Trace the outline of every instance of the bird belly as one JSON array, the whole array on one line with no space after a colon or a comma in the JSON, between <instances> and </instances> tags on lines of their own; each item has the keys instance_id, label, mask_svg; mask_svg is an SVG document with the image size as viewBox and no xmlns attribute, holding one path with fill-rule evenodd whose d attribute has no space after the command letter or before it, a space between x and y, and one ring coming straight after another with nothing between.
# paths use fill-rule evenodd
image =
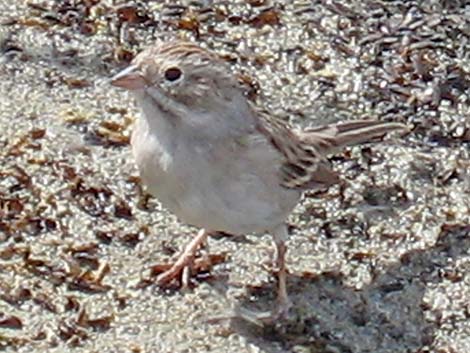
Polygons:
<instances>
[{"instance_id":1,"label":"bird belly","mask_svg":"<svg viewBox=\"0 0 470 353\"><path fill-rule=\"evenodd\" d=\"M222 231L235 234L256 233L268 231L283 222L298 202L300 195L299 191L283 188L280 184L272 163L266 164L265 168L273 168L273 171L255 169L264 167L258 163L246 163L246 158L224 158L216 163L212 163L210 157L196 153L173 154L171 161L164 152L157 154L153 153L145 159L137 158L137 162L144 183L151 194L158 198L162 205L178 217L183 222L213 231ZM145 154L139 153L139 157Z\"/></svg>"},{"instance_id":2,"label":"bird belly","mask_svg":"<svg viewBox=\"0 0 470 353\"><path fill-rule=\"evenodd\" d=\"M268 231L285 220L298 200L298 194L285 193L286 189L278 189L267 192L266 187L259 180L241 181L233 179L217 183L208 179L206 183L198 183L198 185L190 185L180 197L168 206L181 220L193 225L215 231L222 231L235 234L256 233Z\"/></svg>"}]
</instances>

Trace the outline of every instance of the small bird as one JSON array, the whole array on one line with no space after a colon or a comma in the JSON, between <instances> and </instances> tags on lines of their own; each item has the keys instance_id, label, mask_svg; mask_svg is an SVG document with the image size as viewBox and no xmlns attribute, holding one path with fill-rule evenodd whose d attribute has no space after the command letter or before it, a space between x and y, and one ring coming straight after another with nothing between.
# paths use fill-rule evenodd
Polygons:
<instances>
[{"instance_id":1,"label":"small bird","mask_svg":"<svg viewBox=\"0 0 470 353\"><path fill-rule=\"evenodd\" d=\"M285 122L258 108L247 97L246 90L217 55L191 42L173 40L156 44L138 54L129 67L111 78L111 84L131 91L142 113L135 125L131 140L132 150L142 179L151 194L182 221L201 229L171 268L157 277L157 284L163 285L181 276L183 269L191 265L198 247L207 240L209 233L217 231L232 234L271 233L275 249L275 266L278 281L277 304L271 312L263 317L272 321L287 315L290 304L286 288L285 243L288 237L286 219L299 201L304 190L325 188L338 182L339 178L331 168L326 157L340 151L343 147L370 141L391 131L407 129L403 124L368 120L351 121L295 131Z\"/></svg>"}]
</instances>

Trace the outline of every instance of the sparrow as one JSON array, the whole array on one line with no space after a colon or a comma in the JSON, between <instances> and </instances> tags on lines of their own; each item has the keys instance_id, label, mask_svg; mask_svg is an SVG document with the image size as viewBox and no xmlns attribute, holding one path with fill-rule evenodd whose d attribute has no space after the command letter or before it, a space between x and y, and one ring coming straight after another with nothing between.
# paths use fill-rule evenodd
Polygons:
<instances>
[{"instance_id":1,"label":"sparrow","mask_svg":"<svg viewBox=\"0 0 470 353\"><path fill-rule=\"evenodd\" d=\"M272 235L275 251L274 262L277 275L277 301L272 311L262 318L272 321L287 315L290 305L286 285L286 242L288 235L286 220L305 190L323 189L339 182L340 178L331 167L326 157L341 151L344 147L376 140L391 131L407 129L402 123L368 120L349 121L298 130L293 129L289 124L255 105L247 96L247 91L223 60L214 53L191 42L174 40L155 44L138 54L129 66L111 79L111 84L131 92L141 111L135 124L131 140L132 151L142 179L149 192L182 221L201 229L169 270L159 275L156 283L164 285L180 277L184 268L190 266L200 245L204 243L211 232L222 232L231 234L268 233Z\"/></svg>"}]
</instances>

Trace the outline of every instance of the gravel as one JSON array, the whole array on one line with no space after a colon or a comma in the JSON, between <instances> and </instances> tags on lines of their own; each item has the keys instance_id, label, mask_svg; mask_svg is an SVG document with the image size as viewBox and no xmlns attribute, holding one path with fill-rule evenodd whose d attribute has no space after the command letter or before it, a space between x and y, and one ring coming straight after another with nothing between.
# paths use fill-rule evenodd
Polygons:
<instances>
[{"instance_id":1,"label":"gravel","mask_svg":"<svg viewBox=\"0 0 470 353\"><path fill-rule=\"evenodd\" d=\"M368 352L465 353L470 351L470 9L467 1L266 1L117 1L105 0L25 1L1 0L0 13L0 350L8 352L219 352ZM155 269L169 261L197 230L184 225L144 192L130 153L128 138L138 111L129 95L106 84L109 77L127 64L138 51L156 40L183 37L217 51L250 88L251 98L298 127L351 119L368 118L402 122L410 126L410 133L348 150L331 158L344 183L324 191L308 192L289 220L288 287L294 305L289 319L263 328L240 319L223 320L232 307L268 310L273 305L275 285L269 263L272 252L269 236L215 236L200 254L208 269L198 274L188 288L160 289L153 284Z\"/></svg>"}]
</instances>

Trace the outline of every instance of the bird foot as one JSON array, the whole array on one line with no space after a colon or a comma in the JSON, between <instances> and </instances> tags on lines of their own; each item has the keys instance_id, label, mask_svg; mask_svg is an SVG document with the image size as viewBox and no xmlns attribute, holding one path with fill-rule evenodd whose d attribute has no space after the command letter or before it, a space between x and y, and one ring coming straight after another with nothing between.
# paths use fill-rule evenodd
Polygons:
<instances>
[{"instance_id":1,"label":"bird foot","mask_svg":"<svg viewBox=\"0 0 470 353\"><path fill-rule=\"evenodd\" d=\"M189 283L189 279L191 274L191 270L194 265L196 253L198 249L206 240L209 234L203 228L192 240L187 246L183 252L176 261L170 268L165 270L157 276L156 284L160 286L165 286L169 284L176 279L181 279L181 283L182 287L188 287Z\"/></svg>"},{"instance_id":2,"label":"bird foot","mask_svg":"<svg viewBox=\"0 0 470 353\"><path fill-rule=\"evenodd\" d=\"M272 311L262 312L253 311L245 308L241 307L236 308L232 318L239 318L261 327L273 325L278 322L287 320L291 306L292 306L290 302L286 302L282 303L278 303L276 307Z\"/></svg>"},{"instance_id":3,"label":"bird foot","mask_svg":"<svg viewBox=\"0 0 470 353\"><path fill-rule=\"evenodd\" d=\"M182 288L188 287L191 270L191 264L186 265L178 266L178 264L174 264L171 268L162 273L158 275L155 282L158 286L163 287L168 286L171 282L176 281L180 282Z\"/></svg>"},{"instance_id":4,"label":"bird foot","mask_svg":"<svg viewBox=\"0 0 470 353\"><path fill-rule=\"evenodd\" d=\"M192 280L194 277L201 279L208 277L204 275L211 272L214 266L225 262L227 258L227 253L219 253L217 254L208 254L195 258L190 261L179 261L180 259L173 263L167 264L157 264L151 267L151 277L154 278L148 282L154 283L162 288L170 288L174 289L179 288L186 289L192 287Z\"/></svg>"}]
</instances>

